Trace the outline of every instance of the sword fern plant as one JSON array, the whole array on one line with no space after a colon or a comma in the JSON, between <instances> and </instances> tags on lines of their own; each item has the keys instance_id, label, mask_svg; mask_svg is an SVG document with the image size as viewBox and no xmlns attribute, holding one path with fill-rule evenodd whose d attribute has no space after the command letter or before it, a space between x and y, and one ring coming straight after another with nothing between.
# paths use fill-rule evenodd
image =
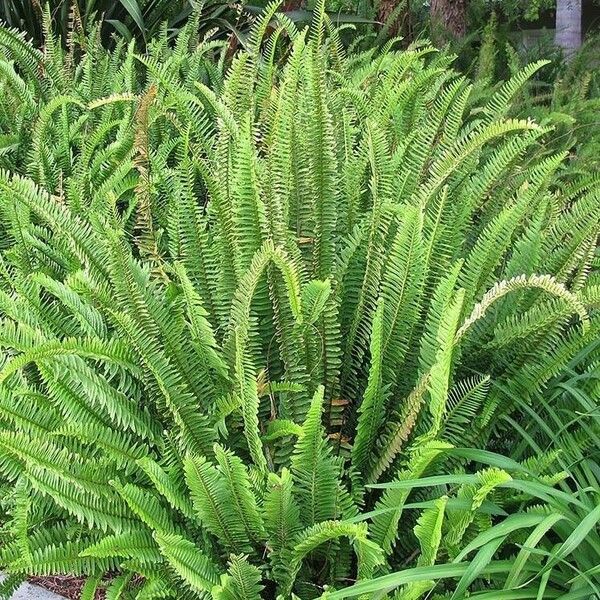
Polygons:
<instances>
[{"instance_id":1,"label":"sword fern plant","mask_svg":"<svg viewBox=\"0 0 600 600\"><path fill-rule=\"evenodd\" d=\"M531 121L509 118L512 97L539 65L525 68L483 103L471 101L471 84L452 70L450 57L425 45L347 55L321 8L310 30L300 31L271 5L227 70L218 45L195 40L189 25L172 48L158 38L144 56L123 45L108 53L89 40L77 61L55 43L38 52L11 30L0 30L2 161L0 180L1 259L0 264L0 462L7 515L0 562L12 575L5 590L27 575L70 573L90 576L81 598L93 598L96 588L109 581L108 598L208 598L229 599L345 597L425 598L441 576L457 597L486 587L490 571L512 590L524 585L531 573L499 559L515 551L521 529L547 522L540 506L495 530L509 508L548 501L557 494L552 452L522 463L460 448L484 443L500 417L512 414L516 399L541 390L600 332L596 247L600 211L598 181L562 182L563 154L545 156L543 145L552 132ZM486 551L472 564L462 560L478 547ZM561 579L556 592L572 585Z\"/></svg>"}]
</instances>

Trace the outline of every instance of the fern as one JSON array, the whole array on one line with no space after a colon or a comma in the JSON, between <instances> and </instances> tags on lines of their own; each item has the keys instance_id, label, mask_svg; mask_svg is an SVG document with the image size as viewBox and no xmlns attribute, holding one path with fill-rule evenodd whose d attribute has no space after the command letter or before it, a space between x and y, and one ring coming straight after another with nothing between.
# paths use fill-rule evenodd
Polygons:
<instances>
[{"instance_id":1,"label":"fern","mask_svg":"<svg viewBox=\"0 0 600 600\"><path fill-rule=\"evenodd\" d=\"M370 598L424 598L434 590L444 596L538 595L534 566L547 584L550 597L592 595L597 587L597 466L586 453L597 445L598 345L600 179L575 177L561 148L546 150L552 129L515 115L513 100L542 63L527 67L482 100L492 83L478 80L476 90L452 69L452 57L425 44L358 51L345 45L319 2L311 28L299 30L271 3L234 53L212 38L197 40L198 20L192 20L171 44L166 29L141 52L123 42L108 51L79 29L65 51L52 36L46 12L46 51L38 51L12 30L0 28L0 348L0 567L12 575L1 591L9 592L28 575L71 574L88 576L84 599L106 587L107 598ZM554 432L570 455L565 459L551 443Z\"/></svg>"}]
</instances>

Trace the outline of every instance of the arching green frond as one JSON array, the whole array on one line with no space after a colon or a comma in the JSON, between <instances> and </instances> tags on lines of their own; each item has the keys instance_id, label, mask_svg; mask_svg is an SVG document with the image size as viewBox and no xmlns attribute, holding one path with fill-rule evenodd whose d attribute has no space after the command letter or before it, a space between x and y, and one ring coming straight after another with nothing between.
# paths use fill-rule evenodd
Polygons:
<instances>
[{"instance_id":1,"label":"arching green frond","mask_svg":"<svg viewBox=\"0 0 600 600\"><path fill-rule=\"evenodd\" d=\"M358 572L360 578L368 578L372 575L374 568L382 562L383 555L378 545L367 538L368 530L366 524L351 524L335 521L326 521L317 524L305 530L299 534L291 559L291 570L292 576L289 583L288 592L293 584L295 576L299 569L302 561L306 555L319 546L329 541L342 537L349 537L359 561Z\"/></svg>"},{"instance_id":2,"label":"arching green frond","mask_svg":"<svg viewBox=\"0 0 600 600\"><path fill-rule=\"evenodd\" d=\"M337 503L340 484L341 486L339 465L332 455L332 450L325 438L325 431L321 421L323 409L323 396L324 390L322 385L314 395L305 421L302 426L303 434L296 442L292 458L291 469L294 481L294 487L300 509L301 521L308 526L319 522L338 517L340 509Z\"/></svg>"},{"instance_id":3,"label":"arching green frond","mask_svg":"<svg viewBox=\"0 0 600 600\"><path fill-rule=\"evenodd\" d=\"M205 591L209 592L219 581L218 572L216 568L206 556L190 541L177 534L161 533L155 532L154 537L162 554L179 577L193 590L199 592Z\"/></svg>"},{"instance_id":4,"label":"arching green frond","mask_svg":"<svg viewBox=\"0 0 600 600\"><path fill-rule=\"evenodd\" d=\"M483 296L482 300L475 306L456 334L457 342L475 322L483 317L488 309L494 302L513 290L522 289L528 287L537 287L549 293L566 301L571 307L573 312L577 313L581 321L585 332L589 324L589 318L585 307L579 299L561 284L548 275L533 275L529 277L522 275L507 281L503 281L499 282Z\"/></svg>"},{"instance_id":5,"label":"arching green frond","mask_svg":"<svg viewBox=\"0 0 600 600\"><path fill-rule=\"evenodd\" d=\"M291 558L291 553L295 544L296 536L301 527L300 510L294 495L294 483L290 472L284 468L280 476L269 474L263 508L263 515L268 543L270 548L269 559L272 565L275 580L279 582L284 581L290 576Z\"/></svg>"},{"instance_id":6,"label":"arching green frond","mask_svg":"<svg viewBox=\"0 0 600 600\"><path fill-rule=\"evenodd\" d=\"M490 377L486 375L473 377L457 382L451 390L448 396L447 408L440 436L454 445L460 446L465 433L481 409L487 397L490 385Z\"/></svg>"},{"instance_id":7,"label":"arching green frond","mask_svg":"<svg viewBox=\"0 0 600 600\"><path fill-rule=\"evenodd\" d=\"M151 491L130 483L122 484L116 480L111 482L112 485L134 513L138 516L141 521L151 529L158 532L170 533L176 529L175 524L171 515L167 509Z\"/></svg>"},{"instance_id":8,"label":"arching green frond","mask_svg":"<svg viewBox=\"0 0 600 600\"><path fill-rule=\"evenodd\" d=\"M541 60L528 65L515 74L506 82L502 86L489 100L483 109L488 119L497 118L505 113L509 107L511 99L538 70L549 64L548 60Z\"/></svg>"},{"instance_id":9,"label":"arching green frond","mask_svg":"<svg viewBox=\"0 0 600 600\"><path fill-rule=\"evenodd\" d=\"M320 317L324 309L331 292L331 281L328 279L324 281L314 280L305 285L302 290L302 310L304 321L308 324L314 324Z\"/></svg>"},{"instance_id":10,"label":"arching green frond","mask_svg":"<svg viewBox=\"0 0 600 600\"><path fill-rule=\"evenodd\" d=\"M428 379L429 399L429 409L432 419L432 425L427 435L432 437L436 436L441 428L446 408L452 373L452 366L454 341L462 309L463 295L460 290L455 295L447 311L443 316L440 322L437 337L437 349L435 361L430 370Z\"/></svg>"},{"instance_id":11,"label":"arching green frond","mask_svg":"<svg viewBox=\"0 0 600 600\"><path fill-rule=\"evenodd\" d=\"M424 401L428 386L429 374L421 377L413 390L409 393L404 402L401 409L392 422L388 422L382 437L377 444L377 459L367 479L369 483L377 482L382 475L392 464L394 460L408 439L415 425Z\"/></svg>"},{"instance_id":12,"label":"arching green frond","mask_svg":"<svg viewBox=\"0 0 600 600\"><path fill-rule=\"evenodd\" d=\"M353 466L361 473L368 470L372 459L372 453L378 434L383 422L385 394L382 381L382 355L384 302L381 301L375 312L371 337L371 362L367 386L361 403L358 409L359 416L352 451Z\"/></svg>"},{"instance_id":13,"label":"arching green frond","mask_svg":"<svg viewBox=\"0 0 600 600\"><path fill-rule=\"evenodd\" d=\"M243 555L236 556L234 555L230 558L227 574L222 576L220 585L213 587L211 594L215 600L260 600L263 587L261 584L261 572L257 567L249 563Z\"/></svg>"},{"instance_id":14,"label":"arching green frond","mask_svg":"<svg viewBox=\"0 0 600 600\"><path fill-rule=\"evenodd\" d=\"M161 561L161 556L157 545L150 531L141 529L129 532L107 536L100 541L91 545L81 552L82 556L88 556L100 558L121 557L131 558L144 563L155 563Z\"/></svg>"},{"instance_id":15,"label":"arching green frond","mask_svg":"<svg viewBox=\"0 0 600 600\"><path fill-rule=\"evenodd\" d=\"M452 551L456 548L461 541L468 527L475 518L477 510L486 498L497 486L502 484L511 479L509 474L499 469L492 468L478 473L478 485L465 485L458 491L458 497L466 500L470 506L464 510L459 510L448 515L448 525L444 540L445 545Z\"/></svg>"},{"instance_id":16,"label":"arching green frond","mask_svg":"<svg viewBox=\"0 0 600 600\"><path fill-rule=\"evenodd\" d=\"M386 308L384 312L384 340L382 349L384 374L385 381L391 383L397 380L397 370L403 364L413 331L417 323L426 267L423 244L423 218L420 209L406 205L403 209L403 218L393 239L381 284L381 292Z\"/></svg>"},{"instance_id":17,"label":"arching green frond","mask_svg":"<svg viewBox=\"0 0 600 600\"><path fill-rule=\"evenodd\" d=\"M226 483L231 498L234 504L228 508L238 514L250 539L257 540L263 536L263 524L249 476L243 463L235 454L217 445L215 449L215 456L221 473Z\"/></svg>"},{"instance_id":18,"label":"arching green frond","mask_svg":"<svg viewBox=\"0 0 600 600\"><path fill-rule=\"evenodd\" d=\"M248 517L242 512L245 508L239 505L240 499L235 498L227 475L210 463L203 457L186 457L185 462L185 471L186 481L191 494L194 507L203 526L217 537L226 548L233 552L250 551L252 546L249 536L248 525L245 521ZM235 513L230 512L232 508L236 508ZM247 495L247 488L243 494Z\"/></svg>"},{"instance_id":19,"label":"arching green frond","mask_svg":"<svg viewBox=\"0 0 600 600\"><path fill-rule=\"evenodd\" d=\"M211 325L207 318L208 314L204 308L201 297L194 287L187 274L183 265L177 265L175 268L181 283L186 305L186 311L190 326L193 338L202 353L200 359L207 362L210 368L214 369L216 373L222 377L228 377L227 368L220 354L217 350L217 342Z\"/></svg>"},{"instance_id":20,"label":"arching green frond","mask_svg":"<svg viewBox=\"0 0 600 600\"><path fill-rule=\"evenodd\" d=\"M168 501L171 506L179 510L182 514L191 519L195 518L192 504L185 493L185 489L180 480L172 476L164 470L161 466L148 456L144 456L136 461L141 468L151 481L159 493L161 493Z\"/></svg>"}]
</instances>

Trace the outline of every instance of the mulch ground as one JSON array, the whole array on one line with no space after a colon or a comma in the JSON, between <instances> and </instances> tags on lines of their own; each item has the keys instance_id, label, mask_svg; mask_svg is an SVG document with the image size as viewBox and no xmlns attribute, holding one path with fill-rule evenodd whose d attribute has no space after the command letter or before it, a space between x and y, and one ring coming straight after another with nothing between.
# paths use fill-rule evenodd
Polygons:
<instances>
[{"instance_id":1,"label":"mulch ground","mask_svg":"<svg viewBox=\"0 0 600 600\"><path fill-rule=\"evenodd\" d=\"M81 596L81 590L86 581L86 577L64 576L47 576L43 577L30 577L29 580L32 584L39 586L71 600L79 600ZM98 590L95 596L95 600L104 600L105 597L104 590Z\"/></svg>"}]
</instances>

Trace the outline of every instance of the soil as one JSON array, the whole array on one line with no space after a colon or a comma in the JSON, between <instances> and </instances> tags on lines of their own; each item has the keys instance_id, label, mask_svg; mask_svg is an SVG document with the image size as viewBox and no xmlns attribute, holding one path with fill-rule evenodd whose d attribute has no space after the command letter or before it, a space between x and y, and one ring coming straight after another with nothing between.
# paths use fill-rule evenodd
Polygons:
<instances>
[{"instance_id":1,"label":"soil","mask_svg":"<svg viewBox=\"0 0 600 600\"><path fill-rule=\"evenodd\" d=\"M71 600L79 600L81 596L81 590L86 581L86 577L81 577L63 575L59 576L29 577L30 583L39 586ZM105 595L103 589L96 592L95 600L104 600Z\"/></svg>"}]
</instances>

